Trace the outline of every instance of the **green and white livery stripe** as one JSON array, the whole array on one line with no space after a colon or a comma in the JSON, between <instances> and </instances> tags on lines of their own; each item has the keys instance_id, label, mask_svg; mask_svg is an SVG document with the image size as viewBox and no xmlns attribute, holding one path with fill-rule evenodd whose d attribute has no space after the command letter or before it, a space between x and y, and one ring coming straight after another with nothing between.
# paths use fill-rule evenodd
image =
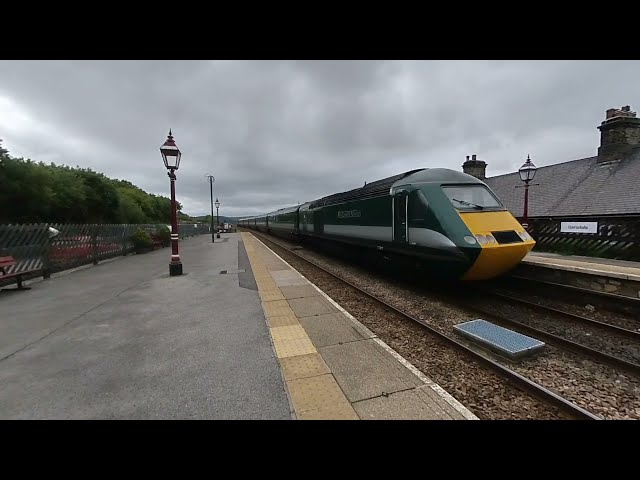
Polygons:
<instances>
[{"instance_id":1,"label":"green and white livery stripe","mask_svg":"<svg viewBox=\"0 0 640 480\"><path fill-rule=\"evenodd\" d=\"M286 223L270 223L270 228L272 229L289 230L293 231L294 229L294 224Z\"/></svg>"},{"instance_id":2,"label":"green and white livery stripe","mask_svg":"<svg viewBox=\"0 0 640 480\"><path fill-rule=\"evenodd\" d=\"M365 239L385 241L392 242L392 227L374 226L344 225L324 224L324 234L351 237L355 237Z\"/></svg>"},{"instance_id":3,"label":"green and white livery stripe","mask_svg":"<svg viewBox=\"0 0 640 480\"><path fill-rule=\"evenodd\" d=\"M410 228L408 230L408 244L439 249L456 251L459 250L452 240L440 233L434 230L423 228Z\"/></svg>"}]
</instances>

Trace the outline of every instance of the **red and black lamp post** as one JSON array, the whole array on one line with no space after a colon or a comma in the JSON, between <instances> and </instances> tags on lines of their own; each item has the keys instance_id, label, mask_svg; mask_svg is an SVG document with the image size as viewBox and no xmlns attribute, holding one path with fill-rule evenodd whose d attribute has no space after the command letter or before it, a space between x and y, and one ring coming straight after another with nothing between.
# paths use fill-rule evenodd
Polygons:
<instances>
[{"instance_id":1,"label":"red and black lamp post","mask_svg":"<svg viewBox=\"0 0 640 480\"><path fill-rule=\"evenodd\" d=\"M524 201L523 220L522 224L526 231L529 227L528 222L528 196L529 184L533 179L538 168L532 163L529 154L526 161L520 168L518 172L519 172L520 178L525 184L524 186L525 190Z\"/></svg>"},{"instance_id":2,"label":"red and black lamp post","mask_svg":"<svg viewBox=\"0 0 640 480\"><path fill-rule=\"evenodd\" d=\"M170 276L175 276L182 275L183 271L178 249L178 233L177 216L175 196L175 185L176 177L175 172L179 167L181 157L181 153L176 145L170 129L167 139L160 148L161 153L165 166L168 170L168 175L170 179L171 195L171 221L172 225L171 238L172 250L171 261L169 265L169 272Z\"/></svg>"}]
</instances>

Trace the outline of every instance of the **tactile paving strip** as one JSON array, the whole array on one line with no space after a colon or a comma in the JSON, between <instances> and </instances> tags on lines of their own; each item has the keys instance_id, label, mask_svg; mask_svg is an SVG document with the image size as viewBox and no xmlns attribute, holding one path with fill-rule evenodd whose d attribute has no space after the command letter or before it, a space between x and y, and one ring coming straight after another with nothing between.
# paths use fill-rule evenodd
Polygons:
<instances>
[{"instance_id":1,"label":"tactile paving strip","mask_svg":"<svg viewBox=\"0 0 640 480\"><path fill-rule=\"evenodd\" d=\"M266 288L259 291L259 294L276 294L274 293L282 294L278 287L268 287L270 288ZM282 299L284 300L285 298L283 297Z\"/></svg>"},{"instance_id":2,"label":"tactile paving strip","mask_svg":"<svg viewBox=\"0 0 640 480\"><path fill-rule=\"evenodd\" d=\"M275 300L273 301L264 301L263 306L267 317L276 316L293 315L294 313L289 306L286 300Z\"/></svg>"},{"instance_id":3,"label":"tactile paving strip","mask_svg":"<svg viewBox=\"0 0 640 480\"><path fill-rule=\"evenodd\" d=\"M286 326L296 325L300 325L299 321L295 315L284 315L282 316L277 316L267 317L267 322L270 328L274 328Z\"/></svg>"},{"instance_id":4,"label":"tactile paving strip","mask_svg":"<svg viewBox=\"0 0 640 480\"><path fill-rule=\"evenodd\" d=\"M330 373L330 370L322 358L317 352L313 354L304 355L282 358L280 361L285 379L287 381L322 375Z\"/></svg>"},{"instance_id":5,"label":"tactile paving strip","mask_svg":"<svg viewBox=\"0 0 640 480\"><path fill-rule=\"evenodd\" d=\"M256 279L257 280L272 280L272 278L269 273L263 273L255 272L254 270L254 276Z\"/></svg>"},{"instance_id":6,"label":"tactile paving strip","mask_svg":"<svg viewBox=\"0 0 640 480\"><path fill-rule=\"evenodd\" d=\"M294 380L287 382L288 387L290 392L295 411L299 413L311 410L336 408L340 410L346 406L351 407L339 386L331 374L324 375Z\"/></svg>"},{"instance_id":7,"label":"tactile paving strip","mask_svg":"<svg viewBox=\"0 0 640 480\"><path fill-rule=\"evenodd\" d=\"M284 300L284 299L283 295L279 292L260 292L260 297L263 302L267 302L279 300Z\"/></svg>"},{"instance_id":8,"label":"tactile paving strip","mask_svg":"<svg viewBox=\"0 0 640 480\"><path fill-rule=\"evenodd\" d=\"M299 325L295 325L283 327L273 328L271 334L276 338L280 340L295 340L299 339L308 338L306 332L302 326L298 324Z\"/></svg>"},{"instance_id":9,"label":"tactile paving strip","mask_svg":"<svg viewBox=\"0 0 640 480\"><path fill-rule=\"evenodd\" d=\"M350 403L345 401L341 403L322 408L305 411L297 414L298 419L303 420L360 420Z\"/></svg>"},{"instance_id":10,"label":"tactile paving strip","mask_svg":"<svg viewBox=\"0 0 640 480\"><path fill-rule=\"evenodd\" d=\"M273 339L277 357L282 358L300 355L305 355L317 352L309 338L303 338L291 340L280 340L275 337ZM287 327L278 327L272 329L272 332L281 328L289 328Z\"/></svg>"}]
</instances>

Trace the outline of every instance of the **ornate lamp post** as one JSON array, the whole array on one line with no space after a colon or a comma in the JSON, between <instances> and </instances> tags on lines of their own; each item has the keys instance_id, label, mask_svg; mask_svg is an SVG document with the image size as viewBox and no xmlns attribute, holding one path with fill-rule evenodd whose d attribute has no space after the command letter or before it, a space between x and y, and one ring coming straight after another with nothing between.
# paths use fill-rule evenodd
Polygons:
<instances>
[{"instance_id":1,"label":"ornate lamp post","mask_svg":"<svg viewBox=\"0 0 640 480\"><path fill-rule=\"evenodd\" d=\"M214 180L215 182L215 177L212 175L207 175L205 176L209 178L210 188L211 210L211 231L212 243L215 243L214 236L214 228L213 209L213 204L212 187Z\"/></svg>"},{"instance_id":2,"label":"ornate lamp post","mask_svg":"<svg viewBox=\"0 0 640 480\"><path fill-rule=\"evenodd\" d=\"M538 168L531 162L529 154L526 161L521 167L518 172L522 181L525 182L524 210L523 211L523 227L528 230L528 194L529 184L533 179Z\"/></svg>"},{"instance_id":3,"label":"ornate lamp post","mask_svg":"<svg viewBox=\"0 0 640 480\"><path fill-rule=\"evenodd\" d=\"M219 210L220 203L217 197L215 203L216 208L217 226L218 229L217 238L220 238L220 234L219 232L220 228L219 219Z\"/></svg>"},{"instance_id":4,"label":"ornate lamp post","mask_svg":"<svg viewBox=\"0 0 640 480\"><path fill-rule=\"evenodd\" d=\"M172 229L171 236L172 250L171 261L169 265L169 270L170 276L182 275L183 271L178 250L178 234L177 217L175 195L175 185L176 177L175 172L179 167L181 157L181 153L176 145L170 129L167 139L160 148L161 153L165 166L169 170L168 175L170 179L171 195L171 217Z\"/></svg>"}]
</instances>

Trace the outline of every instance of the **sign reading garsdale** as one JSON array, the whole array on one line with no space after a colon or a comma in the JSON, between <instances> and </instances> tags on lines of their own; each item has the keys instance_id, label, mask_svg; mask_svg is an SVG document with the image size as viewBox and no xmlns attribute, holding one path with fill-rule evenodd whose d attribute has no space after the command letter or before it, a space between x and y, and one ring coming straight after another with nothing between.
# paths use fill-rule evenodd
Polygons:
<instances>
[{"instance_id":1,"label":"sign reading garsdale","mask_svg":"<svg viewBox=\"0 0 640 480\"><path fill-rule=\"evenodd\" d=\"M588 233L592 234L594 233L598 233L598 222L561 222L561 232L572 233Z\"/></svg>"}]
</instances>

